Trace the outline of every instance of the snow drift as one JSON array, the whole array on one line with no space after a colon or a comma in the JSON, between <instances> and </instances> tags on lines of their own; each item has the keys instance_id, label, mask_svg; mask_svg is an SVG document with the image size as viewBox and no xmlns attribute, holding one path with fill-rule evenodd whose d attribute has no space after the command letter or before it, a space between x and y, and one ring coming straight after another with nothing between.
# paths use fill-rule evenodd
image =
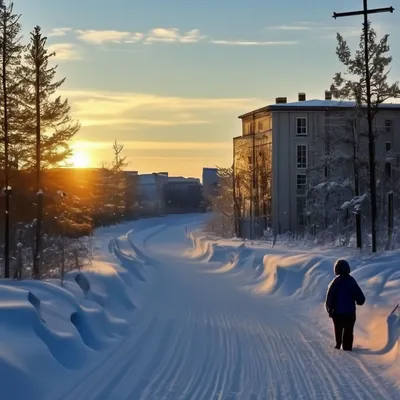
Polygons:
<instances>
[{"instance_id":1,"label":"snow drift","mask_svg":"<svg viewBox=\"0 0 400 400\"><path fill-rule=\"evenodd\" d=\"M216 238L198 230L190 235L194 247L186 254L194 259L209 263L211 273L226 273L240 277L247 287L257 295L275 296L292 301L299 301L301 306L308 307L318 321L321 331L328 335L332 334L323 305L328 284L334 277L333 266L338 257L348 259L352 269L352 275L357 279L367 298L367 304L358 310L358 316L355 351L367 356L379 356L400 385L400 305L393 309L400 300L400 253L396 252L373 256L366 255L361 257L353 252L344 250L313 250L301 248L272 248L264 244Z\"/></svg>"},{"instance_id":2,"label":"snow drift","mask_svg":"<svg viewBox=\"0 0 400 400\"><path fill-rule=\"evenodd\" d=\"M92 265L80 272L76 271L67 275L63 287L58 280L38 281L0 281L0 384L3 398L10 400L27 398L34 399L43 399L47 394L44 388L48 387L48 378L55 379L52 385L62 387L71 375L78 374L82 368L94 363L101 352L110 351L115 343L129 333L131 319L137 306L134 301L140 287L146 279L148 261L129 244L129 234L114 240L111 236L115 231L105 229L98 232L97 249L108 248L110 253L99 252Z\"/></svg>"}]
</instances>

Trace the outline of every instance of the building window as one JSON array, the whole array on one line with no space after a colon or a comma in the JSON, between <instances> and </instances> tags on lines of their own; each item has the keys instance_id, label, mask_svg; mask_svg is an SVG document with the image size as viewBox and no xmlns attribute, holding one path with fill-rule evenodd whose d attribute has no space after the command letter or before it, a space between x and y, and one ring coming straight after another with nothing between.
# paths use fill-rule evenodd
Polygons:
<instances>
[{"instance_id":1,"label":"building window","mask_svg":"<svg viewBox=\"0 0 400 400\"><path fill-rule=\"evenodd\" d=\"M307 167L307 146L305 145L297 145L297 168L302 169L306 169Z\"/></svg>"},{"instance_id":2,"label":"building window","mask_svg":"<svg viewBox=\"0 0 400 400\"><path fill-rule=\"evenodd\" d=\"M392 128L392 120L388 119L386 120L385 121L385 128L386 132L391 132Z\"/></svg>"},{"instance_id":3,"label":"building window","mask_svg":"<svg viewBox=\"0 0 400 400\"><path fill-rule=\"evenodd\" d=\"M263 131L263 123L264 122L260 121L258 123L258 131Z\"/></svg>"},{"instance_id":4,"label":"building window","mask_svg":"<svg viewBox=\"0 0 400 400\"><path fill-rule=\"evenodd\" d=\"M306 185L307 181L306 176L305 174L298 174L297 177L297 195L305 195L306 193Z\"/></svg>"},{"instance_id":5,"label":"building window","mask_svg":"<svg viewBox=\"0 0 400 400\"><path fill-rule=\"evenodd\" d=\"M252 123L249 123L247 126L247 132L249 135L252 134Z\"/></svg>"},{"instance_id":6,"label":"building window","mask_svg":"<svg viewBox=\"0 0 400 400\"><path fill-rule=\"evenodd\" d=\"M388 152L392 150L391 142L386 142L385 144L386 152Z\"/></svg>"},{"instance_id":7,"label":"building window","mask_svg":"<svg viewBox=\"0 0 400 400\"><path fill-rule=\"evenodd\" d=\"M297 135L307 135L307 118L303 117L299 117L297 118L296 119L296 131Z\"/></svg>"},{"instance_id":8,"label":"building window","mask_svg":"<svg viewBox=\"0 0 400 400\"><path fill-rule=\"evenodd\" d=\"M391 162L386 162L385 165L385 173L388 178L391 178L392 176L392 166Z\"/></svg>"}]
</instances>

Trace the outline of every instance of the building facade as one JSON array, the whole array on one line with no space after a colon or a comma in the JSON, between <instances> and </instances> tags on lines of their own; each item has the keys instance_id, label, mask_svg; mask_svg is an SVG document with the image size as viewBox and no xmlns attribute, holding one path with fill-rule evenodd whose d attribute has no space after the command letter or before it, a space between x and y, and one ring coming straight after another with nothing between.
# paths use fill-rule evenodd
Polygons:
<instances>
[{"instance_id":1,"label":"building facade","mask_svg":"<svg viewBox=\"0 0 400 400\"><path fill-rule=\"evenodd\" d=\"M363 110L358 110L354 102L333 101L331 94L326 91L324 100L313 100L307 101L305 93L299 93L298 101L289 103L286 98L277 98L276 103L239 116L242 122L242 135L234 138L235 208L237 217L242 221L251 221L244 224L242 236L259 236L263 229L272 228L276 233L297 232L307 224L308 210L313 207L310 190L322 183L327 183L336 179L338 185L344 185L353 173L351 160L356 150L358 162L368 161L368 141L351 138L366 137L367 125ZM384 177L392 179L400 165L400 136L395 133L400 131L400 104L381 104L374 120L374 130L376 137L376 158L378 162L378 181L381 165Z\"/></svg>"},{"instance_id":2,"label":"building facade","mask_svg":"<svg viewBox=\"0 0 400 400\"><path fill-rule=\"evenodd\" d=\"M206 167L204 168L203 169L202 175L203 193L204 197L207 198L214 195L217 191L219 179L218 174L218 169L216 168L212 168Z\"/></svg>"}]
</instances>

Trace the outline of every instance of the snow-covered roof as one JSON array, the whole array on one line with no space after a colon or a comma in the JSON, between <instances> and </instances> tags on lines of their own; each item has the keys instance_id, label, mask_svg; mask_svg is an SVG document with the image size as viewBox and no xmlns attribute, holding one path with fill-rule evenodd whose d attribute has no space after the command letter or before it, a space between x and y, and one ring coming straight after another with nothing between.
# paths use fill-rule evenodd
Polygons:
<instances>
[{"instance_id":1,"label":"snow-covered roof","mask_svg":"<svg viewBox=\"0 0 400 400\"><path fill-rule=\"evenodd\" d=\"M339 107L351 108L356 106L356 102L352 101L329 100L324 100L312 99L312 100L292 102L286 103L273 104L268 106L269 107L281 106L286 107ZM400 106L400 104L397 105Z\"/></svg>"},{"instance_id":2,"label":"snow-covered roof","mask_svg":"<svg viewBox=\"0 0 400 400\"><path fill-rule=\"evenodd\" d=\"M268 111L281 110L287 108L305 108L318 110L321 109L321 110L331 108L353 108L356 106L356 102L352 101L330 100L327 100L311 99L313 100L300 101L285 103L272 104L239 116L240 119L253 114L254 113L264 111ZM400 110L400 103L383 103L379 105L379 108L384 109L396 109Z\"/></svg>"}]
</instances>

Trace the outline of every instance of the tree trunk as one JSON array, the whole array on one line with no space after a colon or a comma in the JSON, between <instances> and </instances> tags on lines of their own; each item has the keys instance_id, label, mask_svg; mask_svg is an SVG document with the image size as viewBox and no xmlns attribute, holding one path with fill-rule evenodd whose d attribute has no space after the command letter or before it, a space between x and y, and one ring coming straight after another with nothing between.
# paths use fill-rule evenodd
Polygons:
<instances>
[{"instance_id":1,"label":"tree trunk","mask_svg":"<svg viewBox=\"0 0 400 400\"><path fill-rule=\"evenodd\" d=\"M3 24L3 50L2 54L3 58L2 63L2 84L3 92L4 124L4 144L5 166L5 230L4 259L4 277L9 279L10 275L10 205L10 197L11 193L9 189L10 170L9 165L9 144L8 109L8 98L6 77L7 73L6 69L7 47L5 44L7 37L7 25L4 17Z\"/></svg>"},{"instance_id":2,"label":"tree trunk","mask_svg":"<svg viewBox=\"0 0 400 400\"><path fill-rule=\"evenodd\" d=\"M356 128L353 123L354 142L353 147L353 162L354 180L355 196L360 196L359 187L359 179L358 160L358 156L357 152L358 148L358 144ZM356 234L357 248L362 249L362 243L361 220L361 211L356 213Z\"/></svg>"},{"instance_id":3,"label":"tree trunk","mask_svg":"<svg viewBox=\"0 0 400 400\"><path fill-rule=\"evenodd\" d=\"M41 185L41 118L40 95L40 67L38 59L40 54L36 53L36 81L35 85L36 109L36 188L37 202L36 231L35 250L33 264L33 277L37 279L40 278L41 254L41 232L42 218L43 196ZM36 49L38 50L40 44L37 38Z\"/></svg>"}]
</instances>

